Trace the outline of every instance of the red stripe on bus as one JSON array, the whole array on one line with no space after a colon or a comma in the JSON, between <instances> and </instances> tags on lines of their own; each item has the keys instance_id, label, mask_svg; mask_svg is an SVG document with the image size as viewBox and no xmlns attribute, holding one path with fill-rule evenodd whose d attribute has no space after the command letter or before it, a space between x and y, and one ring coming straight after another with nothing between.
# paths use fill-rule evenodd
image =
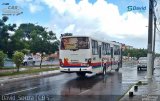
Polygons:
<instances>
[{"instance_id":1,"label":"red stripe on bus","mask_svg":"<svg viewBox=\"0 0 160 101\"><path fill-rule=\"evenodd\" d=\"M74 63L74 64L69 62L67 63L63 63L63 66L84 66L81 64L88 64L86 63ZM107 64L105 65L116 64L119 62L117 61L114 61L110 62L104 62ZM101 62L94 62L96 63L91 63L91 66L97 66L101 65Z\"/></svg>"}]
</instances>

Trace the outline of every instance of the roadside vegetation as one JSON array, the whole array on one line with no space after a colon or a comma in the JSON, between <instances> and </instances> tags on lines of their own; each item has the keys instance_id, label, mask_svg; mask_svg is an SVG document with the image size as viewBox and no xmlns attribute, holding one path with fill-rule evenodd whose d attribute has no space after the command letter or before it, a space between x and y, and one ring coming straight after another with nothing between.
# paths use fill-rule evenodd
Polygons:
<instances>
[{"instance_id":1,"label":"roadside vegetation","mask_svg":"<svg viewBox=\"0 0 160 101\"><path fill-rule=\"evenodd\" d=\"M12 66L8 67L0 67L0 70L5 70L18 69L15 67ZM22 65L18 68L34 68L39 67L39 65L31 66L22 66ZM53 64L49 65L42 65L41 69L42 68L45 68L53 66L60 66L57 64Z\"/></svg>"},{"instance_id":2,"label":"roadside vegetation","mask_svg":"<svg viewBox=\"0 0 160 101\"><path fill-rule=\"evenodd\" d=\"M17 72L19 72L19 69L22 63L24 58L24 54L21 52L16 51L13 56L13 60L16 65L17 69Z\"/></svg>"},{"instance_id":3,"label":"roadside vegetation","mask_svg":"<svg viewBox=\"0 0 160 101\"><path fill-rule=\"evenodd\" d=\"M0 39L1 37L0 44L0 50L4 52L9 58L13 58L12 57L15 51L21 51L25 53L29 52L28 51L32 53L37 53L37 52L41 53L45 52L46 54L53 53L58 50L59 40L57 40L56 33L52 32L53 31L48 31L47 28L36 24L28 23L23 23L19 25L17 29L16 26L17 28L16 24L10 25L12 24L7 24L8 18L9 17L3 16L1 20L0 18L0 32L1 30Z\"/></svg>"},{"instance_id":4,"label":"roadside vegetation","mask_svg":"<svg viewBox=\"0 0 160 101\"><path fill-rule=\"evenodd\" d=\"M145 49L126 49L125 51L124 49L123 56L136 57L138 59L140 57L146 57L147 55L147 50Z\"/></svg>"},{"instance_id":5,"label":"roadside vegetation","mask_svg":"<svg viewBox=\"0 0 160 101\"><path fill-rule=\"evenodd\" d=\"M45 56L51 54L52 54L59 50L58 49L60 41L57 39L56 34L55 32L48 30L48 28L43 26L38 25L38 23L22 23L18 26L15 24L9 24L6 22L10 19L6 16L2 16L4 17L0 18L0 68L3 68L5 58L8 59L13 59L14 62L16 62L17 71L20 71L17 69L21 68L20 63L17 63L18 59L14 58L15 57L19 57L22 61L22 57L17 56L13 56L16 51L21 52L25 55L29 54L33 54L40 53L41 55L40 66L39 66L40 68L44 66L42 66L42 61ZM65 34L61 34L64 36L72 35L72 33L63 33Z\"/></svg>"},{"instance_id":6,"label":"roadside vegetation","mask_svg":"<svg viewBox=\"0 0 160 101\"><path fill-rule=\"evenodd\" d=\"M34 54L37 53L43 53L47 54L56 53L54 52L58 50L59 41L56 36L56 33L52 32L53 31L48 31L47 28L36 24L29 23L25 23L19 24L21 25L17 27L16 24L7 24L8 18L9 17L3 16L1 20L0 18L0 39L1 37L0 44L0 51L3 51L6 55L7 53L7 57L11 59L12 58L15 51L23 52L25 54L29 53L29 52ZM2 66L3 63L0 61L1 62L0 65ZM4 56L0 54L0 57ZM43 58L42 56L41 61Z\"/></svg>"},{"instance_id":7,"label":"roadside vegetation","mask_svg":"<svg viewBox=\"0 0 160 101\"><path fill-rule=\"evenodd\" d=\"M3 67L4 65L4 60L6 56L7 55L2 52L4 51L0 51L0 67Z\"/></svg>"},{"instance_id":8,"label":"roadside vegetation","mask_svg":"<svg viewBox=\"0 0 160 101\"><path fill-rule=\"evenodd\" d=\"M58 70L59 68L60 67L56 67L54 68L40 68L42 69L38 68L32 68L22 71L17 72L13 70L11 71L4 72L0 72L0 77L7 76L11 76L23 74L33 74L42 72L49 71Z\"/></svg>"},{"instance_id":9,"label":"roadside vegetation","mask_svg":"<svg viewBox=\"0 0 160 101\"><path fill-rule=\"evenodd\" d=\"M138 60L139 58L140 57L147 57L147 49L127 49L123 51L123 56L136 57ZM160 56L160 54L155 54L155 56Z\"/></svg>"}]
</instances>

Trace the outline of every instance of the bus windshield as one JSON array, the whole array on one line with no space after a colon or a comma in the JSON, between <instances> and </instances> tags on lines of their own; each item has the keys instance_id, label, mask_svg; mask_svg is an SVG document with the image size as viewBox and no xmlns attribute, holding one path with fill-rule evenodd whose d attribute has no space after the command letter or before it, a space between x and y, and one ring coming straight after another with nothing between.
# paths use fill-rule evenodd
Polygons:
<instances>
[{"instance_id":1,"label":"bus windshield","mask_svg":"<svg viewBox=\"0 0 160 101\"><path fill-rule=\"evenodd\" d=\"M64 50L70 50L85 49L89 49L89 38L87 37L69 37L65 38L62 38L61 41L61 49Z\"/></svg>"}]
</instances>

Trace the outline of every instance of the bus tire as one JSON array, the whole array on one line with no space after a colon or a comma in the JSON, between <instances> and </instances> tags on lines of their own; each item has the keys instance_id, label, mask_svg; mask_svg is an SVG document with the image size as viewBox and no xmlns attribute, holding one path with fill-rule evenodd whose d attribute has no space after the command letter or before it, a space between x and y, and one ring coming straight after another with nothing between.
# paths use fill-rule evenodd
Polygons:
<instances>
[{"instance_id":1,"label":"bus tire","mask_svg":"<svg viewBox=\"0 0 160 101\"><path fill-rule=\"evenodd\" d=\"M33 61L32 63L33 67L35 65L35 61Z\"/></svg>"},{"instance_id":2,"label":"bus tire","mask_svg":"<svg viewBox=\"0 0 160 101\"><path fill-rule=\"evenodd\" d=\"M24 62L23 65L26 66L28 65L27 62Z\"/></svg>"},{"instance_id":3,"label":"bus tire","mask_svg":"<svg viewBox=\"0 0 160 101\"><path fill-rule=\"evenodd\" d=\"M137 70L140 71L141 71L141 67L138 67Z\"/></svg>"},{"instance_id":4,"label":"bus tire","mask_svg":"<svg viewBox=\"0 0 160 101\"><path fill-rule=\"evenodd\" d=\"M116 72L120 71L119 70L119 68L115 69Z\"/></svg>"},{"instance_id":5,"label":"bus tire","mask_svg":"<svg viewBox=\"0 0 160 101\"><path fill-rule=\"evenodd\" d=\"M85 74L87 73L83 72L77 72L77 74L76 72L77 76L81 77L85 77Z\"/></svg>"},{"instance_id":6,"label":"bus tire","mask_svg":"<svg viewBox=\"0 0 160 101\"><path fill-rule=\"evenodd\" d=\"M120 67L120 63L118 63L118 65L117 69L114 70L117 72L118 72Z\"/></svg>"}]
</instances>

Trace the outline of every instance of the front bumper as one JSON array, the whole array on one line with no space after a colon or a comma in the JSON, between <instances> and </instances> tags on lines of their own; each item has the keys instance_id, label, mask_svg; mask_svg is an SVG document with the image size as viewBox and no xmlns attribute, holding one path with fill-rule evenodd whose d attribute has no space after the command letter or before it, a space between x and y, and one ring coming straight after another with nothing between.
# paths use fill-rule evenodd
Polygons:
<instances>
[{"instance_id":1,"label":"front bumper","mask_svg":"<svg viewBox=\"0 0 160 101\"><path fill-rule=\"evenodd\" d=\"M138 64L137 67L146 67L147 69L147 65L145 64Z\"/></svg>"},{"instance_id":2,"label":"front bumper","mask_svg":"<svg viewBox=\"0 0 160 101\"><path fill-rule=\"evenodd\" d=\"M69 73L76 72L81 72L92 73L92 67L90 66L88 67L60 67L60 71L63 72Z\"/></svg>"}]
</instances>

